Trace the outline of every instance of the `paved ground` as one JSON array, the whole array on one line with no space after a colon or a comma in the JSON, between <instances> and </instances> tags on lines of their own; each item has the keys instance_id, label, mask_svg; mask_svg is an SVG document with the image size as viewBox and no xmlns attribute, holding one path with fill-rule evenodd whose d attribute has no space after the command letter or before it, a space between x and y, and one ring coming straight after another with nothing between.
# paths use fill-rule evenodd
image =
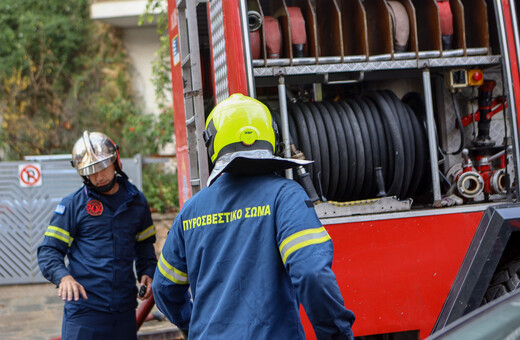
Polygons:
<instances>
[{"instance_id":1,"label":"paved ground","mask_svg":"<svg viewBox=\"0 0 520 340\"><path fill-rule=\"evenodd\" d=\"M47 283L43 284L0 286L0 340L46 340L60 336L63 305L61 298L57 296L57 290L53 284ZM150 320L145 322L139 332L139 339L179 339L176 327L167 321ZM154 216L157 234L156 250L159 254L168 230L173 220L174 215ZM158 310L154 307L152 313Z\"/></svg>"}]
</instances>

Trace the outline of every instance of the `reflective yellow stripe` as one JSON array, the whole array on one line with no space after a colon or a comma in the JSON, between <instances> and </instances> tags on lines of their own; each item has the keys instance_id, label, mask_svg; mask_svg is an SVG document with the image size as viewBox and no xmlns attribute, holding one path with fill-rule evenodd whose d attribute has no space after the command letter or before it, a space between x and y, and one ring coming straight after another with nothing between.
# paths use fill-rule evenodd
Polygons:
<instances>
[{"instance_id":1,"label":"reflective yellow stripe","mask_svg":"<svg viewBox=\"0 0 520 340\"><path fill-rule=\"evenodd\" d=\"M159 270L162 274L164 276L173 282L177 284L189 284L187 274L177 269L172 266L166 261L161 252L160 258L158 262L158 268Z\"/></svg>"},{"instance_id":2,"label":"reflective yellow stripe","mask_svg":"<svg viewBox=\"0 0 520 340\"><path fill-rule=\"evenodd\" d=\"M309 245L318 244L328 241L330 237L324 227L309 229L298 232L288 237L280 244L279 249L282 259L284 265L289 255L296 251Z\"/></svg>"},{"instance_id":3,"label":"reflective yellow stripe","mask_svg":"<svg viewBox=\"0 0 520 340\"><path fill-rule=\"evenodd\" d=\"M282 250L286 244L299 237L310 234L315 233L320 233L326 229L323 227L319 227L321 228L308 229L300 231L288 237L281 243L279 247L280 251L282 251Z\"/></svg>"},{"instance_id":4,"label":"reflective yellow stripe","mask_svg":"<svg viewBox=\"0 0 520 340\"><path fill-rule=\"evenodd\" d=\"M142 241L156 234L156 230L154 225L152 225L143 231L137 234L137 238L136 236L137 241Z\"/></svg>"},{"instance_id":5,"label":"reflective yellow stripe","mask_svg":"<svg viewBox=\"0 0 520 340\"><path fill-rule=\"evenodd\" d=\"M322 243L327 241L330 240L330 235L329 237L328 235L323 237L306 241L292 247L285 253L283 259L283 263L285 264L287 257L295 251L309 245Z\"/></svg>"},{"instance_id":6,"label":"reflective yellow stripe","mask_svg":"<svg viewBox=\"0 0 520 340\"><path fill-rule=\"evenodd\" d=\"M53 237L66 243L70 246L73 242L73 238L71 237L69 232L61 228L54 226L50 225L44 235L46 236Z\"/></svg>"}]
</instances>

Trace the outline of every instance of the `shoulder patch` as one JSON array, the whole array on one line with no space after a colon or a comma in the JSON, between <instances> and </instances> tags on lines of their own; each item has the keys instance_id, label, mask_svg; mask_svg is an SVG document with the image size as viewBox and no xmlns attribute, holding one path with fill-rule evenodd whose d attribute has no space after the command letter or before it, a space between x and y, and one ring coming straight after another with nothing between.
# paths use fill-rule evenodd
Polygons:
<instances>
[{"instance_id":1,"label":"shoulder patch","mask_svg":"<svg viewBox=\"0 0 520 340\"><path fill-rule=\"evenodd\" d=\"M59 204L56 206L55 213L63 215L65 211L65 206L60 204Z\"/></svg>"}]
</instances>

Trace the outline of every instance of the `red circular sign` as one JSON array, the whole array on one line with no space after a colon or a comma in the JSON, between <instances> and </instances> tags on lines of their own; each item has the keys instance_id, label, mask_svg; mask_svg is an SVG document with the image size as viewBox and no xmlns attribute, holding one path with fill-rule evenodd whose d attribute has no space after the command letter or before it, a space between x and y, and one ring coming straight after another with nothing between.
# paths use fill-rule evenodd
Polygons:
<instances>
[{"instance_id":1,"label":"red circular sign","mask_svg":"<svg viewBox=\"0 0 520 340\"><path fill-rule=\"evenodd\" d=\"M87 205L86 209L88 213L89 214L93 216L98 216L102 214L103 210L103 206L101 202L97 200L90 200Z\"/></svg>"},{"instance_id":2,"label":"red circular sign","mask_svg":"<svg viewBox=\"0 0 520 340\"><path fill-rule=\"evenodd\" d=\"M40 171L38 168L33 165L26 165L20 172L20 179L24 184L28 186L32 186L36 185L40 181L41 175Z\"/></svg>"}]
</instances>

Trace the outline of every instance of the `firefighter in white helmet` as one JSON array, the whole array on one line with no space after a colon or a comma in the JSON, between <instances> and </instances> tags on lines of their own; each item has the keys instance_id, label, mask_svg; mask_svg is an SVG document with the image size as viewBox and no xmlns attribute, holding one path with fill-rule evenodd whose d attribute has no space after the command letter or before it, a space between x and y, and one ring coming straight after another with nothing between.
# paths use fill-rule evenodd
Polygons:
<instances>
[{"instance_id":1,"label":"firefighter in white helmet","mask_svg":"<svg viewBox=\"0 0 520 340\"><path fill-rule=\"evenodd\" d=\"M318 218L312 204L302 187L294 181L278 176L276 171L310 163L274 157L275 139L272 118L266 106L255 99L239 94L234 94L216 106L207 119L204 137L214 167L209 180L209 185L187 201L175 220L163 248L153 282L153 290L156 304L169 320L195 339L304 339L305 335L299 315L299 303L303 305L318 339L353 339L351 327L355 318L353 313L346 309L332 269L333 245L330 237Z\"/></svg>"},{"instance_id":2,"label":"firefighter in white helmet","mask_svg":"<svg viewBox=\"0 0 520 340\"><path fill-rule=\"evenodd\" d=\"M136 318L135 309L137 305L137 284L134 272L134 263L140 285L147 288L145 295L138 297L143 300L151 296L152 279L157 262L153 245L155 241L155 229L148 204L144 196L128 179L122 168L117 145L103 133L86 131L73 147L72 164L84 181L84 185L75 192L63 199L56 209L38 251L38 262L43 275L58 286L58 294L65 302L62 327L62 339L137 339ZM66 255L68 259L68 265L63 261Z\"/></svg>"}]
</instances>

